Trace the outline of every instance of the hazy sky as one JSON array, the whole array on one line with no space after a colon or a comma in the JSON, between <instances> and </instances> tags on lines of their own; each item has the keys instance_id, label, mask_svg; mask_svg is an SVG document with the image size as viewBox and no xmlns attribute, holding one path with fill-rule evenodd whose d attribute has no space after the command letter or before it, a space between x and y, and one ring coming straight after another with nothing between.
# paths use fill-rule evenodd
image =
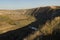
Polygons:
<instances>
[{"instance_id":1,"label":"hazy sky","mask_svg":"<svg viewBox=\"0 0 60 40\"><path fill-rule=\"evenodd\" d=\"M0 0L0 9L18 9L31 8L43 6L54 6L52 5L57 6L55 5L59 6L60 6L60 0Z\"/></svg>"}]
</instances>

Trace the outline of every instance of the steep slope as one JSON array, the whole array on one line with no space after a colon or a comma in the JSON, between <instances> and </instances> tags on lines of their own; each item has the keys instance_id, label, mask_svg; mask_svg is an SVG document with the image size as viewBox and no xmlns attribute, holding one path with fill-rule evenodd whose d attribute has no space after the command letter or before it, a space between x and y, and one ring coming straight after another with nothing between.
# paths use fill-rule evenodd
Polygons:
<instances>
[{"instance_id":1,"label":"steep slope","mask_svg":"<svg viewBox=\"0 0 60 40\"><path fill-rule=\"evenodd\" d=\"M5 10L4 11L2 10L2 11L0 11L0 13L3 13L3 14L0 14L0 16L2 16L3 22L1 22L2 26L1 27L2 27L2 29L0 29L0 30L3 30L0 32L1 33L0 38L1 40L5 40L5 39L8 40L9 39L9 40L23 40L23 39L26 39L26 40L34 40L35 38L39 37L40 39L43 39L43 40L51 40L49 38L44 39L46 37L40 38L42 34L42 36L51 35L55 34L56 35L55 33L52 32L56 30L60 30L60 25L59 24L60 24L60 6L48 6L48 7L39 7L39 8L33 8L33 9L25 9L25 10ZM6 28L4 26L8 26ZM52 40L53 40L53 37L52 37ZM2 21L2 20L0 20L0 21ZM6 17L6 16L8 16ZM3 26L3 25L5 25ZM0 19L1 19L1 18ZM3 27L2 26L3 26ZM11 26L11 27L10 27ZM5 29L6 29L6 30ZM59 35L60 36L60 35Z\"/></svg>"},{"instance_id":2,"label":"steep slope","mask_svg":"<svg viewBox=\"0 0 60 40\"><path fill-rule=\"evenodd\" d=\"M38 36L41 35L41 32L42 32L42 35L48 35L48 34L52 34L52 33L54 29L57 29L57 31L60 26L57 27L56 25L60 24L60 8L57 7L57 8L48 7L47 8L46 7L42 9L43 11L38 11L36 12L36 16L35 17L38 20L31 24L34 24L33 27L39 27L39 30L37 31L34 34L31 34L30 36L27 37L27 40L30 39L30 40L33 40L36 37ZM35 14L33 13L33 15ZM39 30L41 30L39 31ZM37 25L37 26L36 26ZM40 26L40 27L39 26ZM31 37L31 38L30 38Z\"/></svg>"}]
</instances>

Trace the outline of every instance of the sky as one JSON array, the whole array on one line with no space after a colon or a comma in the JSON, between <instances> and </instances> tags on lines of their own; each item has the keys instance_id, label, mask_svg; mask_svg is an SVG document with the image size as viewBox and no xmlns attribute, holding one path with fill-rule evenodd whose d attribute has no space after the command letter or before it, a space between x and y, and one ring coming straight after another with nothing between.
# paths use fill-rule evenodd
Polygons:
<instances>
[{"instance_id":1,"label":"sky","mask_svg":"<svg viewBox=\"0 0 60 40\"><path fill-rule=\"evenodd\" d=\"M60 0L0 0L0 9L26 9L39 7L44 6L60 6Z\"/></svg>"}]
</instances>

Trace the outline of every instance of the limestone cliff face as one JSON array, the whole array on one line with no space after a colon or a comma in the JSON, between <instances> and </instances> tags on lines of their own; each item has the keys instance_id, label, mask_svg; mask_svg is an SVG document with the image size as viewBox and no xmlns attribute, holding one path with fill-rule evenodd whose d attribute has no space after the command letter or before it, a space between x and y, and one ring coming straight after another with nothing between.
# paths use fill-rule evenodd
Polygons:
<instances>
[{"instance_id":1,"label":"limestone cliff face","mask_svg":"<svg viewBox=\"0 0 60 40\"><path fill-rule=\"evenodd\" d=\"M58 30L60 31L60 6L47 6L47 7L38 7L38 8L33 8L33 9L24 9L24 10L0 10L0 18L1 20L0 20L0 24L2 24L2 25L0 25L0 26L2 29L0 29L1 32L0 33L1 35L0 35L0 39L2 39L2 40L6 39L6 40L9 39L9 40L23 40L23 39L26 39L26 40L32 40L35 39L37 37L42 35L46 36L46 35L52 35L53 34L53 31ZM7 38L8 36L9 38ZM36 28L34 29L34 28ZM35 29L37 29L35 30ZM4 35L6 35L4 36ZM5 29L5 30L4 30ZM55 33L54 33L55 34ZM60 35L59 36L60 36Z\"/></svg>"}]
</instances>

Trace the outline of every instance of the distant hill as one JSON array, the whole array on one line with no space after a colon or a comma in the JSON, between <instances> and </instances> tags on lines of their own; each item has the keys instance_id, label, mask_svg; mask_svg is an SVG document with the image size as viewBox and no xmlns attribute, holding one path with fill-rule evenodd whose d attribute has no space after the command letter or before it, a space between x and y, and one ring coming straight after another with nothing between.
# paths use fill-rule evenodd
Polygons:
<instances>
[{"instance_id":1,"label":"distant hill","mask_svg":"<svg viewBox=\"0 0 60 40\"><path fill-rule=\"evenodd\" d=\"M23 40L25 38L26 40L32 40L36 38L36 40L39 39L40 40L42 39L42 40L50 40L51 37L51 40L54 40L54 38L56 37L56 39L59 39L58 36L56 37L56 35L59 35L60 36L59 32L60 33L60 6L46 6L46 7L38 7L38 8L32 8L32 9L21 9L21 10L0 10L0 38L1 40L5 40L6 39L6 40ZM42 35L42 38L41 38L41 35ZM55 32L57 33L55 34ZM58 31L59 30L59 31ZM57 34L58 33L58 34ZM53 36L53 37L52 37ZM45 38L45 39L44 39Z\"/></svg>"}]
</instances>

